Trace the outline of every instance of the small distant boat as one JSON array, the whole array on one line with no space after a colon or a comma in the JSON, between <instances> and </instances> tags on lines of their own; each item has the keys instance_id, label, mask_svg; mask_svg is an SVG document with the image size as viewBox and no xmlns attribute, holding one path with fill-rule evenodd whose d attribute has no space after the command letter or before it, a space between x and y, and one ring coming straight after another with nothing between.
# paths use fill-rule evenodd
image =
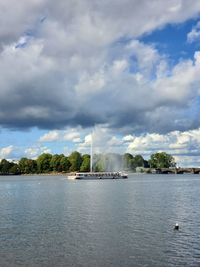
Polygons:
<instances>
[{"instance_id":1,"label":"small distant boat","mask_svg":"<svg viewBox=\"0 0 200 267\"><path fill-rule=\"evenodd\" d=\"M100 179L124 179L128 178L128 175L126 173L120 172L77 172L74 178L77 179L87 180Z\"/></svg>"}]
</instances>

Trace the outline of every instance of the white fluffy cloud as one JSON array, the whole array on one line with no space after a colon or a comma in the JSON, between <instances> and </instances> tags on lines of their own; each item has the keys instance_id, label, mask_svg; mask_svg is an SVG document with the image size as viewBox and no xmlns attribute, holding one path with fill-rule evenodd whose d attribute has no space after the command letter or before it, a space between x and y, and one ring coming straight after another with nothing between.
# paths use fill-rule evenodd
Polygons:
<instances>
[{"instance_id":1,"label":"white fluffy cloud","mask_svg":"<svg viewBox=\"0 0 200 267\"><path fill-rule=\"evenodd\" d=\"M147 158L153 153L160 151L165 151L175 156L178 165L186 166L190 166L195 165L199 163L198 157L200 156L200 127L199 129L186 131L185 132L175 131L169 133L165 135L153 133L151 134L147 134L140 136L125 136L123 139L128 145L127 149L130 153L146 155ZM190 160L186 161L190 158Z\"/></svg>"},{"instance_id":2,"label":"white fluffy cloud","mask_svg":"<svg viewBox=\"0 0 200 267\"><path fill-rule=\"evenodd\" d=\"M84 130L79 127L77 128L73 128L65 130L53 130L46 133L40 137L38 141L42 143L47 142L53 142L57 141L61 142L70 141L74 143L78 143L81 142L81 136L80 132L81 130L83 135L84 131Z\"/></svg>"},{"instance_id":3,"label":"white fluffy cloud","mask_svg":"<svg viewBox=\"0 0 200 267\"><path fill-rule=\"evenodd\" d=\"M191 43L195 41L199 41L200 39L200 21L194 26L196 27L193 27L191 31L187 34L187 40L190 44Z\"/></svg>"},{"instance_id":4,"label":"white fluffy cloud","mask_svg":"<svg viewBox=\"0 0 200 267\"><path fill-rule=\"evenodd\" d=\"M72 130L66 131L64 133L63 140L66 141L72 141L73 143L77 143L81 142L81 137L80 132L76 131L78 130L70 129Z\"/></svg>"},{"instance_id":5,"label":"white fluffy cloud","mask_svg":"<svg viewBox=\"0 0 200 267\"><path fill-rule=\"evenodd\" d=\"M24 153L27 158L36 159L37 157L43 153L51 153L51 149L47 148L49 147L41 146L34 146L32 147L26 148L24 152Z\"/></svg>"},{"instance_id":6,"label":"white fluffy cloud","mask_svg":"<svg viewBox=\"0 0 200 267\"><path fill-rule=\"evenodd\" d=\"M195 130L183 131L184 132L176 131L172 131L167 134L149 133L141 135L117 135L112 131L109 128L96 126L92 133L93 153L108 153L110 152L122 154L126 152L130 153L134 155L141 154L144 158L149 159L150 155L154 153L164 151L174 156L176 160L178 166L200 166L200 162L198 159L200 156L200 128ZM82 153L90 153L91 143L91 133L88 133L76 147L76 149Z\"/></svg>"},{"instance_id":7,"label":"white fluffy cloud","mask_svg":"<svg viewBox=\"0 0 200 267\"><path fill-rule=\"evenodd\" d=\"M50 142L59 140L60 136L60 133L58 131L54 130L55 131L51 131L47 133L40 137L39 142Z\"/></svg>"},{"instance_id":8,"label":"white fluffy cloud","mask_svg":"<svg viewBox=\"0 0 200 267\"><path fill-rule=\"evenodd\" d=\"M10 158L12 154L15 149L14 146L10 145L11 146L4 147L0 149L0 159L5 159L3 158L7 159Z\"/></svg>"},{"instance_id":9,"label":"white fluffy cloud","mask_svg":"<svg viewBox=\"0 0 200 267\"><path fill-rule=\"evenodd\" d=\"M124 149L125 149L124 142L121 137L122 136L116 136L113 131L108 128L105 126L94 126L96 127L92 128L90 133L86 134L85 135L82 142L80 142L77 146L77 150L83 153L90 153L91 147L91 143L92 145L92 149L94 154L103 153L108 153L112 152L119 153L123 153Z\"/></svg>"},{"instance_id":10,"label":"white fluffy cloud","mask_svg":"<svg viewBox=\"0 0 200 267\"><path fill-rule=\"evenodd\" d=\"M48 147L44 146L43 142L50 142L54 143L59 141L63 143L62 151L59 152L67 155L76 150L82 153L90 153L91 149L91 142L92 140L93 153L116 153L123 154L126 152L130 153L134 155L141 154L145 159L149 159L151 154L164 151L174 156L178 166L200 166L200 128L194 130L184 131L172 131L166 134L152 133L148 133L140 135L116 135L116 132L105 126L96 126L95 128L89 129L77 129L61 131L52 131L49 132L41 138L41 143L29 148L25 149L25 156L32 158L35 158L42 153L53 153ZM14 147L9 147L4 150L12 153L15 151ZM54 132L57 132L59 138L55 140L52 137ZM23 154L21 150L20 155Z\"/></svg>"}]
</instances>

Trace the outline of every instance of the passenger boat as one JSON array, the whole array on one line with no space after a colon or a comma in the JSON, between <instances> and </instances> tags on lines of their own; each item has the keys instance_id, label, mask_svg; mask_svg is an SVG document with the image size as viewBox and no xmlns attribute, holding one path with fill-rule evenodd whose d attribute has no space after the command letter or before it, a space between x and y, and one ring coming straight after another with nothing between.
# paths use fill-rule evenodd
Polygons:
<instances>
[{"instance_id":1,"label":"passenger boat","mask_svg":"<svg viewBox=\"0 0 200 267\"><path fill-rule=\"evenodd\" d=\"M124 179L128 178L128 175L126 173L120 172L77 172L75 175L75 179L81 179L85 180L96 179Z\"/></svg>"}]
</instances>

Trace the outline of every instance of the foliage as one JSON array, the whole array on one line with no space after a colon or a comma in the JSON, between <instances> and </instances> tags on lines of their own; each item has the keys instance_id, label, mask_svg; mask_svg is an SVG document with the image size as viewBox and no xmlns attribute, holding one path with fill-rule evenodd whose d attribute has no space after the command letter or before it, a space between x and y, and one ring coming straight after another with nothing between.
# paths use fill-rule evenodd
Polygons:
<instances>
[{"instance_id":1,"label":"foliage","mask_svg":"<svg viewBox=\"0 0 200 267\"><path fill-rule=\"evenodd\" d=\"M130 153L126 153L124 154L122 160L123 158L123 169L126 170L131 170L133 167L133 155L130 154Z\"/></svg>"},{"instance_id":2,"label":"foliage","mask_svg":"<svg viewBox=\"0 0 200 267\"><path fill-rule=\"evenodd\" d=\"M90 155L86 154L82 156L82 163L80 167L80 171L83 172L89 172L90 170Z\"/></svg>"},{"instance_id":3,"label":"foliage","mask_svg":"<svg viewBox=\"0 0 200 267\"><path fill-rule=\"evenodd\" d=\"M96 171L100 171L98 172L105 171L118 171L122 169L123 169L123 160L121 155L114 153L108 153L106 154L102 154L94 155L94 164L93 169Z\"/></svg>"},{"instance_id":4,"label":"foliage","mask_svg":"<svg viewBox=\"0 0 200 267\"><path fill-rule=\"evenodd\" d=\"M14 163L11 163L10 169L9 170L9 174L16 175L22 174L21 173L20 169L18 165L19 164Z\"/></svg>"},{"instance_id":5,"label":"foliage","mask_svg":"<svg viewBox=\"0 0 200 267\"><path fill-rule=\"evenodd\" d=\"M62 154L60 155L56 154L52 156L50 162L50 169L55 172L59 172L63 170L61 170L61 166L60 162L62 158L64 155Z\"/></svg>"},{"instance_id":6,"label":"foliage","mask_svg":"<svg viewBox=\"0 0 200 267\"><path fill-rule=\"evenodd\" d=\"M170 155L165 152L158 152L156 153L151 155L149 162L151 168L164 168L175 167L176 165L174 157Z\"/></svg>"},{"instance_id":7,"label":"foliage","mask_svg":"<svg viewBox=\"0 0 200 267\"><path fill-rule=\"evenodd\" d=\"M80 169L80 167L82 163L82 158L80 153L76 151L74 152L72 152L68 159L69 159L71 165L70 167L70 171L74 172L75 171L79 171Z\"/></svg>"},{"instance_id":8,"label":"foliage","mask_svg":"<svg viewBox=\"0 0 200 267\"><path fill-rule=\"evenodd\" d=\"M67 157L63 155L60 160L60 170L63 172L69 172L71 164L68 158L69 157Z\"/></svg>"},{"instance_id":9,"label":"foliage","mask_svg":"<svg viewBox=\"0 0 200 267\"><path fill-rule=\"evenodd\" d=\"M18 163L11 162L3 158L0 163L0 175L17 174L30 174L39 173L62 172L79 171L86 172L90 172L90 155L86 154L82 155L78 152L74 150L68 157L62 154L58 154L52 155L48 153L44 153L39 156L36 160L30 159L24 157L20 159ZM174 158L170 155L164 152L160 152L151 155L149 161L144 160L144 159L141 155L137 155L133 156L132 154L128 153L121 155L113 153L101 154L97 154L93 156L93 170L101 172L102 171L120 171L118 170L136 171L137 168L143 171L143 168L164 168L175 167L176 165Z\"/></svg>"},{"instance_id":10,"label":"foliage","mask_svg":"<svg viewBox=\"0 0 200 267\"><path fill-rule=\"evenodd\" d=\"M1 174L9 174L10 166L11 168L11 163L5 159L2 159L1 163L0 164L0 170Z\"/></svg>"},{"instance_id":11,"label":"foliage","mask_svg":"<svg viewBox=\"0 0 200 267\"><path fill-rule=\"evenodd\" d=\"M52 155L48 153L44 153L40 155L37 159L37 164L38 172L41 173L46 173L52 170L50 166L51 158L52 160Z\"/></svg>"},{"instance_id":12,"label":"foliage","mask_svg":"<svg viewBox=\"0 0 200 267\"><path fill-rule=\"evenodd\" d=\"M133 166L136 167L144 167L144 160L142 156L140 155L136 155L135 157L134 155L133 162Z\"/></svg>"},{"instance_id":13,"label":"foliage","mask_svg":"<svg viewBox=\"0 0 200 267\"><path fill-rule=\"evenodd\" d=\"M94 160L93 169L94 171L99 172L105 171L105 161L103 155L97 154L94 155Z\"/></svg>"},{"instance_id":14,"label":"foliage","mask_svg":"<svg viewBox=\"0 0 200 267\"><path fill-rule=\"evenodd\" d=\"M125 170L131 171L135 171L137 167L147 167L148 164L147 163L141 155L136 155L134 156L128 153L125 153L123 156L123 166Z\"/></svg>"},{"instance_id":15,"label":"foliage","mask_svg":"<svg viewBox=\"0 0 200 267\"><path fill-rule=\"evenodd\" d=\"M21 158L18 164L19 166L20 172L24 174L32 174L37 172L37 162L35 160L26 158Z\"/></svg>"},{"instance_id":16,"label":"foliage","mask_svg":"<svg viewBox=\"0 0 200 267\"><path fill-rule=\"evenodd\" d=\"M21 173L20 169L18 165L19 164L17 164L13 162L9 162L8 160L4 159L2 159L0 165L0 174L5 175L11 174L15 174L16 175Z\"/></svg>"}]
</instances>

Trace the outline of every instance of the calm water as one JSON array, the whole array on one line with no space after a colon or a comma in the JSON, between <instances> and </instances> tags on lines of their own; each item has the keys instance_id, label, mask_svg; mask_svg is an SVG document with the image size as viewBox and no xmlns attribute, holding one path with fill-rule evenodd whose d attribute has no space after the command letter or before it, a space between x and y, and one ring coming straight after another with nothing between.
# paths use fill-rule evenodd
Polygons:
<instances>
[{"instance_id":1,"label":"calm water","mask_svg":"<svg viewBox=\"0 0 200 267\"><path fill-rule=\"evenodd\" d=\"M175 266L200 266L200 175L134 175L125 180L77 181L70 181L62 177L0 177L0 266L29 266L86 266L150 266L154 267ZM180 231L174 231L173 226L177 221L180 225Z\"/></svg>"}]
</instances>

